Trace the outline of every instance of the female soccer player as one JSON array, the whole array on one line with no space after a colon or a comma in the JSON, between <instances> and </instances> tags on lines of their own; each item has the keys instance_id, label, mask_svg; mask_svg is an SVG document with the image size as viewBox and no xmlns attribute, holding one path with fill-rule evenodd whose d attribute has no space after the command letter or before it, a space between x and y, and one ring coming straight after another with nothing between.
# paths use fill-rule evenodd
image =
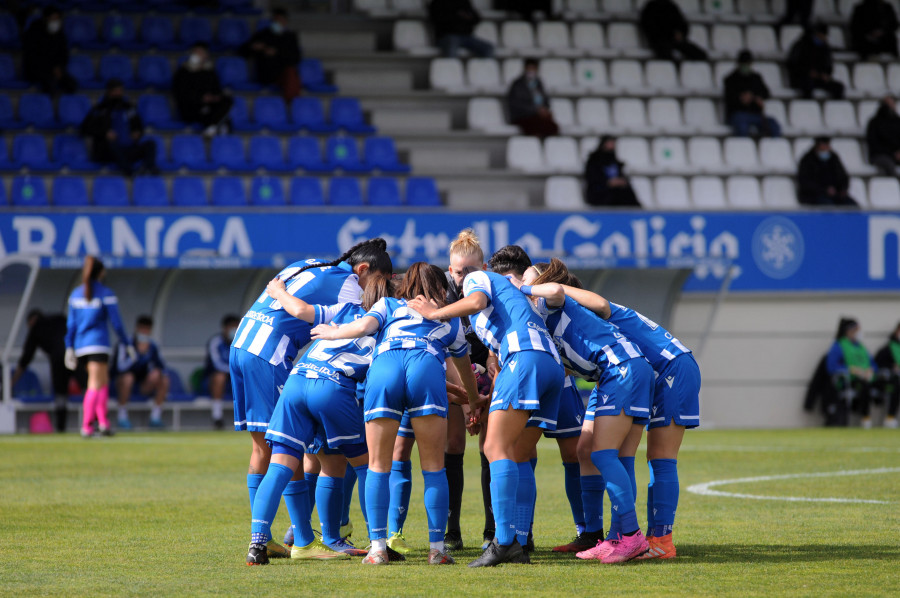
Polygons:
<instances>
[{"instance_id":1,"label":"female soccer player","mask_svg":"<svg viewBox=\"0 0 900 598\"><path fill-rule=\"evenodd\" d=\"M387 519L390 497L389 481L393 449L404 409L408 411L417 442L423 472L425 504L429 528L430 550L428 560L430 564L453 564L453 559L445 550L443 541L447 521L448 493L444 462L447 427L445 420L448 406L444 358L447 352L462 377L473 412L478 410L478 396L463 329L457 318L447 321L427 320L407 305L409 299L420 296L438 305L445 304L446 280L441 270L421 261L410 266L398 291L399 299L387 298L381 300L363 317L356 322L339 327L318 326L312 330L313 338L331 340L360 337L378 331L378 347L367 377L364 402L367 440L370 456L370 469L366 484L366 501L371 549L362 563L385 566L389 562L386 549Z\"/></svg>"},{"instance_id":2,"label":"female soccer player","mask_svg":"<svg viewBox=\"0 0 900 598\"><path fill-rule=\"evenodd\" d=\"M490 409L484 450L490 462L492 507L496 524L496 537L479 558L469 563L470 567L495 566L504 562L527 563L529 559L522 549L526 542L534 508L535 484L530 458L543 430L555 428L560 392L565 378L556 349L543 321L529 302L507 278L518 279L532 263L520 246L506 246L496 252L490 261L492 272L474 272L467 275L463 284L464 299L439 309L418 298L410 305L430 320L477 315L472 321L477 335L499 357L500 371L496 376ZM562 303L565 297L560 290L558 301Z\"/></svg>"},{"instance_id":3,"label":"female soccer player","mask_svg":"<svg viewBox=\"0 0 900 598\"><path fill-rule=\"evenodd\" d=\"M357 339L336 341L316 340L296 362L277 403L265 437L272 448L272 462L258 489L252 509L251 542L247 558L248 565L268 564L267 545L271 540L271 525L283 492L297 497L287 502L295 538L291 558L324 560L349 557L357 551L343 541L339 534L343 501L343 477L349 460L360 478L365 479L368 460L363 419L356 397L357 385L364 379L374 353L375 337L365 336ZM370 276L361 305L343 303L331 306L312 305L288 293L283 281L276 279L269 283L266 292L292 316L311 324L349 324L362 317L374 303L393 293L388 277ZM305 479L291 480L297 473L303 474L303 456L315 442L324 447L340 450L340 454L329 454L319 450L318 458L323 471L316 488L323 535L321 541L314 536L310 522L311 509L310 490Z\"/></svg>"},{"instance_id":4,"label":"female soccer player","mask_svg":"<svg viewBox=\"0 0 900 598\"><path fill-rule=\"evenodd\" d=\"M108 418L109 376L108 368L110 345L108 325L112 325L121 343L130 349L129 353L133 358L133 349L125 331L118 308L118 300L111 290L101 283L106 273L103 263L92 255L85 258L82 272L82 283L71 294L68 301L69 310L67 323L65 365L71 371L81 366L86 368L88 377L83 403L83 421L81 431L83 437L93 436L92 421L96 417L101 435L112 436Z\"/></svg>"},{"instance_id":5,"label":"female soccer player","mask_svg":"<svg viewBox=\"0 0 900 598\"><path fill-rule=\"evenodd\" d=\"M242 319L233 342L229 362L234 401L235 430L247 430L251 433L252 445L247 483L251 506L270 461L271 451L265 440L265 434L280 392L288 377L299 349L310 341L311 325L288 314L277 300L270 298L264 290ZM372 274L391 275L392 264L383 239L378 238L359 243L333 262L323 263L314 260L293 263L276 276L285 282L288 293L313 304L332 305L340 303L359 303L363 289ZM290 552L272 540L269 544L269 556L288 557ZM292 500L288 494L285 501Z\"/></svg>"}]
</instances>

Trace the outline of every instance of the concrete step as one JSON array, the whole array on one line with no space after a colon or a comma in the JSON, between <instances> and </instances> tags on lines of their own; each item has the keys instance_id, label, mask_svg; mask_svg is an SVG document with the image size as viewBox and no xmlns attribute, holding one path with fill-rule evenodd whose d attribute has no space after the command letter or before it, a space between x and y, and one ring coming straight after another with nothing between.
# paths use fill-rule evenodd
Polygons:
<instances>
[{"instance_id":1,"label":"concrete step","mask_svg":"<svg viewBox=\"0 0 900 598\"><path fill-rule=\"evenodd\" d=\"M522 188L514 188L504 185L495 188L491 185L481 182L476 188L464 182L449 182L439 181L439 185L443 182L446 188L446 198L447 206L452 209L463 210L488 211L519 211L529 209L532 205L536 205L532 200L530 190Z\"/></svg>"},{"instance_id":2,"label":"concrete step","mask_svg":"<svg viewBox=\"0 0 900 598\"><path fill-rule=\"evenodd\" d=\"M450 171L469 171L473 170L484 171L490 169L490 152L485 149L456 149L420 147L413 149L409 152L411 166L416 173Z\"/></svg>"},{"instance_id":3,"label":"concrete step","mask_svg":"<svg viewBox=\"0 0 900 598\"><path fill-rule=\"evenodd\" d=\"M332 51L351 52L374 52L377 48L377 33L369 31L341 31L338 35L334 31L322 30L315 31L302 31L301 40L305 54L311 56L326 55Z\"/></svg>"},{"instance_id":4,"label":"concrete step","mask_svg":"<svg viewBox=\"0 0 900 598\"><path fill-rule=\"evenodd\" d=\"M422 108L412 111L408 111L385 109L372 110L371 121L382 133L391 134L395 132L412 131L449 131L451 127L451 116L448 112L440 110L430 110L426 108Z\"/></svg>"},{"instance_id":5,"label":"concrete step","mask_svg":"<svg viewBox=\"0 0 900 598\"><path fill-rule=\"evenodd\" d=\"M396 91L394 92L412 91L413 85L412 73L404 70L382 69L374 70L370 69L362 70L355 70L345 69L333 73L334 82L339 88L342 94L351 94L371 89L376 86L382 89Z\"/></svg>"}]
</instances>

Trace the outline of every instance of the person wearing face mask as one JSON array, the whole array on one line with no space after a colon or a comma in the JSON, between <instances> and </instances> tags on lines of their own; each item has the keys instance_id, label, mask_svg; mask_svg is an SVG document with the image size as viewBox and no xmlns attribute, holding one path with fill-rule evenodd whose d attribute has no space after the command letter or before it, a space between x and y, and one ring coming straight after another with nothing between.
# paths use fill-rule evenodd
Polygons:
<instances>
[{"instance_id":1,"label":"person wearing face mask","mask_svg":"<svg viewBox=\"0 0 900 598\"><path fill-rule=\"evenodd\" d=\"M862 417L862 428L871 428L870 409L871 399L870 386L874 379L874 373L877 368L872 357L860 341L860 325L856 320L849 318L842 318L839 323L836 339L826 357L827 370L838 392L838 396L846 399L853 410L858 412Z\"/></svg>"},{"instance_id":2,"label":"person wearing face mask","mask_svg":"<svg viewBox=\"0 0 900 598\"><path fill-rule=\"evenodd\" d=\"M60 10L51 6L44 9L42 18L34 20L25 32L23 39L23 79L39 86L44 93L55 95L62 93L74 93L77 89L77 82L67 71L69 59L69 46L67 38L62 28L62 16Z\"/></svg>"},{"instance_id":3,"label":"person wearing face mask","mask_svg":"<svg viewBox=\"0 0 900 598\"><path fill-rule=\"evenodd\" d=\"M299 95L301 88L298 70L298 66L302 58L302 53L297 34L288 29L288 12L280 7L272 11L272 21L268 27L258 30L240 49L241 54L254 60L257 81L264 85L277 85L281 90L283 96L287 102Z\"/></svg>"},{"instance_id":4,"label":"person wearing face mask","mask_svg":"<svg viewBox=\"0 0 900 598\"><path fill-rule=\"evenodd\" d=\"M586 200L588 204L596 206L619 207L640 207L640 204L624 172L625 165L616 157L616 138L607 135L603 137L597 147L589 156L585 166L585 178L587 186Z\"/></svg>"},{"instance_id":5,"label":"person wearing face mask","mask_svg":"<svg viewBox=\"0 0 900 598\"><path fill-rule=\"evenodd\" d=\"M896 32L900 24L893 6L884 0L864 0L855 6L852 15L850 24L851 40L851 48L859 53L863 61L873 54L886 53L898 57L897 37Z\"/></svg>"},{"instance_id":6,"label":"person wearing face mask","mask_svg":"<svg viewBox=\"0 0 900 598\"><path fill-rule=\"evenodd\" d=\"M241 319L235 314L228 314L221 320L221 332L212 337L207 344L205 374L212 403L212 413L213 427L217 430L224 430L223 407L223 399L225 391L230 385L229 361L230 347Z\"/></svg>"},{"instance_id":7,"label":"person wearing face mask","mask_svg":"<svg viewBox=\"0 0 900 598\"><path fill-rule=\"evenodd\" d=\"M219 78L213 66L207 44L201 42L192 46L188 58L175 73L172 84L172 89L182 121L190 123L198 123L204 127L204 135L211 136L220 133L227 133L229 128L228 114L233 103L232 98L224 92Z\"/></svg>"},{"instance_id":8,"label":"person wearing face mask","mask_svg":"<svg viewBox=\"0 0 900 598\"><path fill-rule=\"evenodd\" d=\"M752 68L753 56L749 50L742 50L738 57L738 67L724 79L724 93L726 120L733 130L734 135L744 137L754 134L761 137L767 136L780 137L781 129L779 124L774 118L764 115L765 102L770 96L770 92L762 77Z\"/></svg>"},{"instance_id":9,"label":"person wearing face mask","mask_svg":"<svg viewBox=\"0 0 900 598\"><path fill-rule=\"evenodd\" d=\"M797 194L799 203L806 205L823 206L846 206L857 207L855 200L848 195L849 177L839 156L832 151L829 137L819 137L815 139L814 145L802 158L799 163L797 179Z\"/></svg>"},{"instance_id":10,"label":"person wearing face mask","mask_svg":"<svg viewBox=\"0 0 900 598\"><path fill-rule=\"evenodd\" d=\"M898 176L897 167L900 163L900 116L896 111L896 99L892 96L886 96L882 100L876 114L868 121L866 133L869 161L874 166L885 176Z\"/></svg>"},{"instance_id":11,"label":"person wearing face mask","mask_svg":"<svg viewBox=\"0 0 900 598\"><path fill-rule=\"evenodd\" d=\"M519 127L523 135L534 136L542 139L559 134L559 128L549 108L550 102L538 73L538 61L529 57L524 63L524 72L520 77L513 81L507 93L507 104L511 123Z\"/></svg>"},{"instance_id":12,"label":"person wearing face mask","mask_svg":"<svg viewBox=\"0 0 900 598\"><path fill-rule=\"evenodd\" d=\"M112 377L115 381L118 401L118 426L120 430L131 430L132 426L128 414L127 405L136 386L141 396L153 396L153 405L151 411L150 428L163 428L162 407L168 393L170 381L158 348L152 337L153 320L150 316L141 315L137 319L132 345L133 351L129 351L127 345L119 344L115 352L116 358L113 363Z\"/></svg>"},{"instance_id":13,"label":"person wearing face mask","mask_svg":"<svg viewBox=\"0 0 900 598\"><path fill-rule=\"evenodd\" d=\"M800 92L804 98L811 98L815 89L821 89L825 91L834 99L840 99L844 97L844 85L833 79L833 56L828 40L828 26L821 22L817 22L800 37L792 46L787 57L787 64L790 86Z\"/></svg>"}]
</instances>

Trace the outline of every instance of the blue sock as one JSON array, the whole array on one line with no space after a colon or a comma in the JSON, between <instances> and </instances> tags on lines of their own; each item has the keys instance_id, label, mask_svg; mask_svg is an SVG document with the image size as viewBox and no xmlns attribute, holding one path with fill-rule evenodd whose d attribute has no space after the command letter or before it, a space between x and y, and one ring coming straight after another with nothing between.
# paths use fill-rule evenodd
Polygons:
<instances>
[{"instance_id":1,"label":"blue sock","mask_svg":"<svg viewBox=\"0 0 900 598\"><path fill-rule=\"evenodd\" d=\"M390 485L391 472L376 472L369 469L365 487L367 516L370 540L383 539L387 537L387 523L389 506L391 498Z\"/></svg>"},{"instance_id":2,"label":"blue sock","mask_svg":"<svg viewBox=\"0 0 900 598\"><path fill-rule=\"evenodd\" d=\"M618 515L621 534L630 535L639 529L635 511L634 498L629 477L622 464L618 459L618 451L614 449L591 452L591 460L605 479L613 513Z\"/></svg>"},{"instance_id":3,"label":"blue sock","mask_svg":"<svg viewBox=\"0 0 900 598\"><path fill-rule=\"evenodd\" d=\"M655 525L654 489L655 479L652 461L648 462L649 478L647 500L647 518L648 526L647 524L648 533L652 533Z\"/></svg>"},{"instance_id":4,"label":"blue sock","mask_svg":"<svg viewBox=\"0 0 900 598\"><path fill-rule=\"evenodd\" d=\"M343 526L349 524L349 515L352 502L353 489L357 480L357 475L355 470L348 462L343 481L344 479L343 490L343 506L341 516L340 525Z\"/></svg>"},{"instance_id":5,"label":"blue sock","mask_svg":"<svg viewBox=\"0 0 900 598\"><path fill-rule=\"evenodd\" d=\"M312 509L311 505L309 487L305 479L288 482L283 492L284 499L290 516L295 545L299 547L307 546L313 541L314 537L310 519Z\"/></svg>"},{"instance_id":6,"label":"blue sock","mask_svg":"<svg viewBox=\"0 0 900 598\"><path fill-rule=\"evenodd\" d=\"M264 474L247 474L247 485L251 507L252 509L258 489L261 483L264 478Z\"/></svg>"},{"instance_id":7,"label":"blue sock","mask_svg":"<svg viewBox=\"0 0 900 598\"><path fill-rule=\"evenodd\" d=\"M534 471L531 466L530 462L517 463L518 471L518 479L516 495L515 520L516 538L522 546L526 545L534 511L536 490Z\"/></svg>"},{"instance_id":8,"label":"blue sock","mask_svg":"<svg viewBox=\"0 0 900 598\"><path fill-rule=\"evenodd\" d=\"M323 541L327 546L340 540L340 520L343 504L344 480L340 478L335 478L324 476L319 476L316 492L316 501L318 505Z\"/></svg>"},{"instance_id":9,"label":"blue sock","mask_svg":"<svg viewBox=\"0 0 900 598\"><path fill-rule=\"evenodd\" d=\"M531 520L529 524L529 533L530 535L533 529L534 518L534 514L536 510L536 481L535 484L535 489L534 498L531 511ZM529 460L533 476L535 474L538 461L538 457L536 457Z\"/></svg>"},{"instance_id":10,"label":"blue sock","mask_svg":"<svg viewBox=\"0 0 900 598\"><path fill-rule=\"evenodd\" d=\"M491 500L496 528L496 537L499 544L506 546L511 545L516 538L515 529L515 523L516 503L519 469L514 461L507 459L502 459L490 463L491 483Z\"/></svg>"},{"instance_id":11,"label":"blue sock","mask_svg":"<svg viewBox=\"0 0 900 598\"><path fill-rule=\"evenodd\" d=\"M429 542L438 542L443 541L446 529L449 511L449 487L445 468L438 471L422 471L424 482L424 502L428 524Z\"/></svg>"},{"instance_id":12,"label":"blue sock","mask_svg":"<svg viewBox=\"0 0 900 598\"><path fill-rule=\"evenodd\" d=\"M294 473L290 468L279 464L270 464L266 476L257 476L263 478L255 490L252 512L251 535L251 542L265 545L271 538L271 524L277 512L282 494Z\"/></svg>"},{"instance_id":13,"label":"blue sock","mask_svg":"<svg viewBox=\"0 0 900 598\"><path fill-rule=\"evenodd\" d=\"M618 457L618 458L630 480L630 486L632 491L632 495L636 497L636 480L634 467L635 457ZM624 533L622 528L620 515L615 511L611 511L610 534L614 537Z\"/></svg>"},{"instance_id":14,"label":"blue sock","mask_svg":"<svg viewBox=\"0 0 900 598\"><path fill-rule=\"evenodd\" d=\"M309 495L310 507L310 513L316 506L316 496L317 482L319 474L304 473L304 477L306 482L307 482Z\"/></svg>"},{"instance_id":15,"label":"blue sock","mask_svg":"<svg viewBox=\"0 0 900 598\"><path fill-rule=\"evenodd\" d=\"M654 478L653 504L654 516L654 526L652 532L655 537L662 537L672 532L679 495L679 480L677 470L677 459L655 459L650 462Z\"/></svg>"},{"instance_id":16,"label":"blue sock","mask_svg":"<svg viewBox=\"0 0 900 598\"><path fill-rule=\"evenodd\" d=\"M388 527L390 534L401 531L405 522L409 507L412 483L412 476L411 461L393 461L390 476L390 501Z\"/></svg>"},{"instance_id":17,"label":"blue sock","mask_svg":"<svg viewBox=\"0 0 900 598\"><path fill-rule=\"evenodd\" d=\"M588 475L580 477L580 482L584 512L585 532L602 532L603 528L603 497L606 486L605 481L601 475Z\"/></svg>"},{"instance_id":18,"label":"blue sock","mask_svg":"<svg viewBox=\"0 0 900 598\"><path fill-rule=\"evenodd\" d=\"M360 508L365 521L367 520L366 501L365 501L368 470L368 465L365 464L354 468L355 474L358 480L358 493Z\"/></svg>"},{"instance_id":19,"label":"blue sock","mask_svg":"<svg viewBox=\"0 0 900 598\"><path fill-rule=\"evenodd\" d=\"M568 499L576 528L580 530L584 528L584 510L582 500L582 495L580 469L579 463L563 463L565 478L565 487L566 495Z\"/></svg>"}]
</instances>

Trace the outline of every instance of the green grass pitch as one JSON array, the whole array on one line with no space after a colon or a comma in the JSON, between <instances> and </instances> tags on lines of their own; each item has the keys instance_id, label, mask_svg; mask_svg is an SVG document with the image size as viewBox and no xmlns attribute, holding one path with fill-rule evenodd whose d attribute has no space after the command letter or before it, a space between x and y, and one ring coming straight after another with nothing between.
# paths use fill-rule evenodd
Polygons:
<instances>
[{"instance_id":1,"label":"green grass pitch","mask_svg":"<svg viewBox=\"0 0 900 598\"><path fill-rule=\"evenodd\" d=\"M535 565L470 570L464 564L477 555L483 521L477 446L469 442L462 524L467 548L457 555L456 567L429 567L424 564L427 542L421 475L414 475L411 511L405 530L409 542L417 549L407 563L380 568L362 567L357 559L341 562L275 562L266 568L243 565L249 537L249 506L244 482L250 438L237 432L122 434L110 439L83 440L75 435L0 437L0 596L156 596L211 595L260 596L534 595L577 596L613 594L654 595L900 595L900 434L894 430L803 430L799 431L689 431L680 458L681 494L675 534L679 555L675 561L608 566L550 553L550 546L566 542L574 534L556 442L544 439L539 446ZM773 497L856 499L882 502L858 503L793 501L698 495L687 490L691 485L739 478L881 469L878 473L765 480L714 486L713 491ZM638 515L643 525L647 477L643 446L638 454ZM365 534L357 503L353 503L354 540L365 545ZM274 529L279 536L289 524L283 503Z\"/></svg>"}]
</instances>

